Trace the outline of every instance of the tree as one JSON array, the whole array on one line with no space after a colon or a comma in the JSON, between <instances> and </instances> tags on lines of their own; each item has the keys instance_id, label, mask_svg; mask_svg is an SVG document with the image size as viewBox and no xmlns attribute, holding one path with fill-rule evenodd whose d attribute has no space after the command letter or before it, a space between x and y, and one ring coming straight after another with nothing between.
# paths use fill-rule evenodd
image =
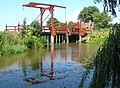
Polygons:
<instances>
[{"instance_id":1,"label":"tree","mask_svg":"<svg viewBox=\"0 0 120 88\"><path fill-rule=\"evenodd\" d=\"M80 19L85 22L89 22L89 20L92 20L93 16L92 16L95 12L99 12L99 9L97 7L93 6L88 6L90 7L86 7L79 13L78 18L79 19Z\"/></svg>"},{"instance_id":2,"label":"tree","mask_svg":"<svg viewBox=\"0 0 120 88\"><path fill-rule=\"evenodd\" d=\"M94 6L88 6L90 7L85 7L80 13L78 16L78 19L82 19L82 22L84 19L84 22L89 22L91 19L93 23L94 21L95 28L93 29L97 29L106 28L108 24L111 20L111 17L106 13L108 12L104 12L100 13L98 8Z\"/></svg>"},{"instance_id":3,"label":"tree","mask_svg":"<svg viewBox=\"0 0 120 88\"><path fill-rule=\"evenodd\" d=\"M37 20L38 21L34 21L31 23L29 28L32 33L32 35L38 36L40 34L41 30L39 21Z\"/></svg>"},{"instance_id":4,"label":"tree","mask_svg":"<svg viewBox=\"0 0 120 88\"><path fill-rule=\"evenodd\" d=\"M26 18L24 18L21 30L21 34L23 38L26 33Z\"/></svg>"},{"instance_id":5,"label":"tree","mask_svg":"<svg viewBox=\"0 0 120 88\"><path fill-rule=\"evenodd\" d=\"M73 23L75 22L71 21L70 22L69 21L67 25L69 29L71 28Z\"/></svg>"},{"instance_id":6,"label":"tree","mask_svg":"<svg viewBox=\"0 0 120 88\"><path fill-rule=\"evenodd\" d=\"M97 1L98 3L103 1L104 3L103 7L104 5L104 10L108 12L111 12L113 16L116 16L116 13L115 8L118 6L120 6L120 0L92 0L96 3ZM119 10L120 12L120 8L118 8Z\"/></svg>"},{"instance_id":7,"label":"tree","mask_svg":"<svg viewBox=\"0 0 120 88\"><path fill-rule=\"evenodd\" d=\"M99 29L102 28L102 29L107 27L109 23L112 19L111 18L108 14L107 12L101 12L103 13L97 12L93 14L93 18L95 26L95 29Z\"/></svg>"},{"instance_id":8,"label":"tree","mask_svg":"<svg viewBox=\"0 0 120 88\"><path fill-rule=\"evenodd\" d=\"M36 29L36 30L40 30L40 24L38 20L37 21L33 21L30 25L32 27Z\"/></svg>"},{"instance_id":9,"label":"tree","mask_svg":"<svg viewBox=\"0 0 120 88\"><path fill-rule=\"evenodd\" d=\"M59 19L54 18L54 26L60 26L62 23L59 21L57 20ZM48 27L49 26L51 25L51 18L48 18L50 19L46 22Z\"/></svg>"},{"instance_id":10,"label":"tree","mask_svg":"<svg viewBox=\"0 0 120 88\"><path fill-rule=\"evenodd\" d=\"M101 46L103 47L98 49L97 54L94 59L94 64L95 68L92 80L90 84L90 88L98 88L96 87L101 88L120 88L120 64L119 66L120 62L120 24L115 24L114 26L113 24L112 30L109 34L109 36L105 43ZM120 0L95 0L93 1L99 2L104 1L104 7L106 11L111 10L112 15L116 16L115 7L116 9L117 1L119 2L118 4L120 5Z\"/></svg>"}]
</instances>

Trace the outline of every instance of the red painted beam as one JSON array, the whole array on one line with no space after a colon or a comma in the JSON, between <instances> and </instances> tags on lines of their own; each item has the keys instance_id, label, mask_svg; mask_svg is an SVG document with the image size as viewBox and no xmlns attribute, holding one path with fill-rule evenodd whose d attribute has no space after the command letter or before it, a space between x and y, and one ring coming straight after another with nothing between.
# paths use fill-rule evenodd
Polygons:
<instances>
[{"instance_id":1,"label":"red painted beam","mask_svg":"<svg viewBox=\"0 0 120 88\"><path fill-rule=\"evenodd\" d=\"M49 4L41 3L31 2L27 4L23 4L22 6L29 7L42 8L44 6L50 6L51 7L52 6L61 8L65 8L67 7L56 5Z\"/></svg>"}]
</instances>

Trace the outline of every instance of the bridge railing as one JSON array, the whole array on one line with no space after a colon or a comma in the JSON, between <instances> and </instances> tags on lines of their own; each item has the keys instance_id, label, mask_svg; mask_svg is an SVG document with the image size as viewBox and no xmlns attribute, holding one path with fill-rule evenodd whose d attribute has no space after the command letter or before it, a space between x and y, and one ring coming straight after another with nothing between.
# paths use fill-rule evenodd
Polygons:
<instances>
[{"instance_id":1,"label":"bridge railing","mask_svg":"<svg viewBox=\"0 0 120 88\"><path fill-rule=\"evenodd\" d=\"M73 23L73 24L71 28L70 27L70 32L79 32L79 25L80 27L79 21L75 23Z\"/></svg>"},{"instance_id":2,"label":"bridge railing","mask_svg":"<svg viewBox=\"0 0 120 88\"><path fill-rule=\"evenodd\" d=\"M42 26L42 32L51 32L51 30L50 26Z\"/></svg>"},{"instance_id":3,"label":"bridge railing","mask_svg":"<svg viewBox=\"0 0 120 88\"><path fill-rule=\"evenodd\" d=\"M21 26L19 22L18 25L14 26L8 26L7 23L5 27L7 28L4 30L8 31L12 31L10 30L20 32Z\"/></svg>"},{"instance_id":4,"label":"bridge railing","mask_svg":"<svg viewBox=\"0 0 120 88\"><path fill-rule=\"evenodd\" d=\"M6 24L5 29L5 31L9 32L7 31L12 31L21 32L22 26L23 25L20 25L19 21L18 24L15 26L11 26ZM26 26L26 30L28 33L28 26Z\"/></svg>"},{"instance_id":5,"label":"bridge railing","mask_svg":"<svg viewBox=\"0 0 120 88\"><path fill-rule=\"evenodd\" d=\"M59 26L55 26L56 31L61 32L66 32L67 30L67 23L64 23Z\"/></svg>"}]
</instances>

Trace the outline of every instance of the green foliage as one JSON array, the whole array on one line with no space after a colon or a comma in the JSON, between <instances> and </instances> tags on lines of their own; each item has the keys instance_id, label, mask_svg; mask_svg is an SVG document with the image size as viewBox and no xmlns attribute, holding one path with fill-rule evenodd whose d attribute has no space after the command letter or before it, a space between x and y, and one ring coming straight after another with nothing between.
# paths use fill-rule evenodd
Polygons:
<instances>
[{"instance_id":1,"label":"green foliage","mask_svg":"<svg viewBox=\"0 0 120 88\"><path fill-rule=\"evenodd\" d=\"M28 27L29 31L30 32L26 32L26 19L24 19L22 28L21 33L13 32L0 32L0 55L12 54L16 53L20 53L25 51L29 48L41 48L45 46L46 46L47 42L46 38L44 37L40 37L39 35L41 31L39 27L38 29L38 23L39 23L38 21L34 21L31 25L31 26Z\"/></svg>"},{"instance_id":2,"label":"green foliage","mask_svg":"<svg viewBox=\"0 0 120 88\"><path fill-rule=\"evenodd\" d=\"M21 53L28 49L25 45L4 45L2 50L2 54L6 55L7 54L12 54L15 53L13 54L20 53Z\"/></svg>"},{"instance_id":3,"label":"green foliage","mask_svg":"<svg viewBox=\"0 0 120 88\"><path fill-rule=\"evenodd\" d=\"M97 31L99 30L94 30L92 34L86 34L88 35L81 39L83 40L80 41L87 43L96 43L101 45L102 44L103 44L108 37L109 33L109 29L100 29L102 30Z\"/></svg>"},{"instance_id":4,"label":"green foliage","mask_svg":"<svg viewBox=\"0 0 120 88\"><path fill-rule=\"evenodd\" d=\"M39 25L40 24L39 21L33 21L29 27L28 28L29 31L25 33L23 38L24 42L25 45L29 48L40 48L44 47L47 43L47 39L46 41L45 36L43 41L43 37L40 37L41 29Z\"/></svg>"},{"instance_id":5,"label":"green foliage","mask_svg":"<svg viewBox=\"0 0 120 88\"><path fill-rule=\"evenodd\" d=\"M91 83L90 88L110 88L108 87L113 88L119 88L120 86L120 24L116 24L113 26L113 30L109 33L109 37L105 43L104 43L102 47L100 47L94 60L95 71L94 72L93 78Z\"/></svg>"},{"instance_id":6,"label":"green foliage","mask_svg":"<svg viewBox=\"0 0 120 88\"><path fill-rule=\"evenodd\" d=\"M19 33L15 32L1 32L0 35L1 37L0 38L2 43L5 44L24 44L22 43L24 42L20 41L22 37L21 36Z\"/></svg>"},{"instance_id":7,"label":"green foliage","mask_svg":"<svg viewBox=\"0 0 120 88\"><path fill-rule=\"evenodd\" d=\"M95 12L99 12L99 9L97 7L93 6L88 6L90 7L84 7L84 9L79 13L78 18L79 19L80 19L84 22L90 22L88 21L92 20L93 16L92 16Z\"/></svg>"},{"instance_id":8,"label":"green foliage","mask_svg":"<svg viewBox=\"0 0 120 88\"><path fill-rule=\"evenodd\" d=\"M70 29L72 26L74 22L73 21L69 21L71 22L68 22L67 27Z\"/></svg>"},{"instance_id":9,"label":"green foliage","mask_svg":"<svg viewBox=\"0 0 120 88\"><path fill-rule=\"evenodd\" d=\"M46 46L47 42L46 38L42 36L43 37L30 36L32 35L27 34L25 38L24 37L25 45L29 48L41 48Z\"/></svg>"},{"instance_id":10,"label":"green foliage","mask_svg":"<svg viewBox=\"0 0 120 88\"><path fill-rule=\"evenodd\" d=\"M40 24L38 20L37 21L33 21L30 26L36 29L36 30L40 30Z\"/></svg>"},{"instance_id":11,"label":"green foliage","mask_svg":"<svg viewBox=\"0 0 120 88\"><path fill-rule=\"evenodd\" d=\"M103 29L108 27L108 24L111 20L112 22L111 16L109 16L107 12L104 12L100 13L98 8L94 6L88 6L90 7L86 7L79 13L78 18L79 19L80 19L84 22L89 22L91 19L92 23L93 21L95 26L94 29L96 30Z\"/></svg>"},{"instance_id":12,"label":"green foliage","mask_svg":"<svg viewBox=\"0 0 120 88\"><path fill-rule=\"evenodd\" d=\"M24 44L24 40L23 42L22 37L19 33L15 32L1 32L0 35L0 55L10 54L15 53L23 52L23 51L27 50L27 48Z\"/></svg>"},{"instance_id":13,"label":"green foliage","mask_svg":"<svg viewBox=\"0 0 120 88\"><path fill-rule=\"evenodd\" d=\"M108 27L108 23L113 20L111 18L108 14L109 13L104 12L100 13L101 12L97 12L93 14L93 18L95 26L94 29L99 30L99 29L103 29Z\"/></svg>"},{"instance_id":14,"label":"green foliage","mask_svg":"<svg viewBox=\"0 0 120 88\"><path fill-rule=\"evenodd\" d=\"M37 29L31 26L28 27L29 31L29 33L28 31L29 35L34 36L40 37L39 36L41 32L41 29Z\"/></svg>"},{"instance_id":15,"label":"green foliage","mask_svg":"<svg viewBox=\"0 0 120 88\"><path fill-rule=\"evenodd\" d=\"M54 18L54 26L60 26L62 23L59 21L57 20L59 19ZM51 25L51 18L48 18L50 19L46 22L48 27L49 26Z\"/></svg>"},{"instance_id":16,"label":"green foliage","mask_svg":"<svg viewBox=\"0 0 120 88\"><path fill-rule=\"evenodd\" d=\"M26 18L24 18L22 26L21 33L21 34L23 38L26 32Z\"/></svg>"},{"instance_id":17,"label":"green foliage","mask_svg":"<svg viewBox=\"0 0 120 88\"><path fill-rule=\"evenodd\" d=\"M39 36L41 31L40 29L37 29L31 26L29 26L29 32L25 34L24 38L24 42L27 47L30 48L41 48L45 46L46 46L47 42L46 38L42 36Z\"/></svg>"}]
</instances>

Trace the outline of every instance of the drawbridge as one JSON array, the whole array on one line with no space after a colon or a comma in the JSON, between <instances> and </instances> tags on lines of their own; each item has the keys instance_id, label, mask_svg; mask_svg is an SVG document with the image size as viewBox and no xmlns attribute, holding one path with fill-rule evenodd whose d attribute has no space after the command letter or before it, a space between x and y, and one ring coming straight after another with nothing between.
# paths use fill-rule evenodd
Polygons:
<instances>
[{"instance_id":1,"label":"drawbridge","mask_svg":"<svg viewBox=\"0 0 120 88\"><path fill-rule=\"evenodd\" d=\"M30 2L26 4L21 5L24 7L28 7L40 9L40 14L36 17L35 21L38 17L40 20L40 27L42 30L41 34L47 36L48 36L48 41L49 39L50 43L59 43L64 41L65 42L69 42L69 37L72 36L76 36L80 37L77 39L80 40L82 36L85 36L86 35L88 31L92 32L92 29L94 25L93 25L91 21L88 23L84 23L80 21L77 22L72 24L71 28L68 29L67 26L67 20L64 24L63 22L60 26L55 26L54 23L54 8L61 8L66 9L66 7L57 5L50 4L40 3L32 2ZM50 24L49 26L43 25L43 23L47 18L49 15L50 17ZM43 16L45 12L45 11L49 11L49 12L48 16L43 20ZM19 23L18 26L13 27L14 29L12 30L16 30L17 27L19 29L18 32L20 32L20 28ZM7 26L6 24L6 31L9 31L9 27L11 26ZM66 17L66 14L65 15Z\"/></svg>"}]
</instances>

